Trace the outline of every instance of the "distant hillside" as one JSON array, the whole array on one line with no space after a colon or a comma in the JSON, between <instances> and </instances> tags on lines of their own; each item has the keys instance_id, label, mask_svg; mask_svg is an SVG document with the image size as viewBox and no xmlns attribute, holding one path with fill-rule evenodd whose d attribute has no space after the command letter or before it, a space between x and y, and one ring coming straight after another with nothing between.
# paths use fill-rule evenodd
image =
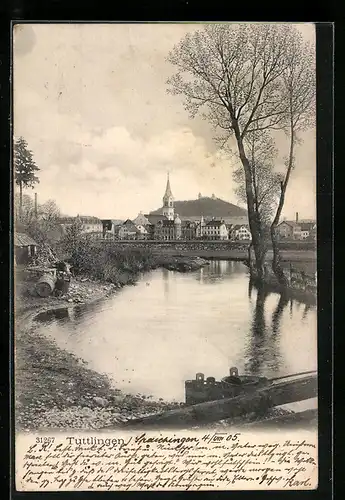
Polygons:
<instances>
[{"instance_id":1,"label":"distant hillside","mask_svg":"<svg viewBox=\"0 0 345 500\"><path fill-rule=\"evenodd\" d=\"M174 201L175 214L184 217L191 217L193 218L203 216L206 218L212 217L218 218L239 217L243 217L247 216L247 211L244 209L233 204L217 198L206 197L202 197L198 199L183 201ZM149 213L154 215L162 213L163 207Z\"/></svg>"}]
</instances>

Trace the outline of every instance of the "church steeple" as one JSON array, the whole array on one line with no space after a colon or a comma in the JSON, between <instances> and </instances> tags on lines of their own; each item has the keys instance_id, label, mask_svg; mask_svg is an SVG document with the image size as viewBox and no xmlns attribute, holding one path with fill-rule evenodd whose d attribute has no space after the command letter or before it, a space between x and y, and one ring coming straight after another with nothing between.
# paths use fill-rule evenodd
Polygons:
<instances>
[{"instance_id":1,"label":"church steeple","mask_svg":"<svg viewBox=\"0 0 345 500\"><path fill-rule=\"evenodd\" d=\"M170 197L171 198L173 197L170 184L169 172L167 175L167 181L165 194L163 198L163 200Z\"/></svg>"},{"instance_id":2,"label":"church steeple","mask_svg":"<svg viewBox=\"0 0 345 500\"><path fill-rule=\"evenodd\" d=\"M170 183L169 172L167 175L167 181L165 193L163 197L163 215L165 215L169 220L173 220L174 218L174 199L173 197L171 188Z\"/></svg>"}]
</instances>

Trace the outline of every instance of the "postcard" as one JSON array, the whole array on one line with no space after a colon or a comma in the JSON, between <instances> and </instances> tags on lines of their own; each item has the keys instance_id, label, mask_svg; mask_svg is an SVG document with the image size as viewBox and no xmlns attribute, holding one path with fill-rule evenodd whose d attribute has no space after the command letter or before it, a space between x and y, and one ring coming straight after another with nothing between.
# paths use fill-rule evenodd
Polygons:
<instances>
[{"instance_id":1,"label":"postcard","mask_svg":"<svg viewBox=\"0 0 345 500\"><path fill-rule=\"evenodd\" d=\"M307 23L18 23L13 26L13 143L15 318L14 324L15 480L17 491L313 490L318 487L317 286L316 249L316 140L315 25Z\"/></svg>"}]
</instances>

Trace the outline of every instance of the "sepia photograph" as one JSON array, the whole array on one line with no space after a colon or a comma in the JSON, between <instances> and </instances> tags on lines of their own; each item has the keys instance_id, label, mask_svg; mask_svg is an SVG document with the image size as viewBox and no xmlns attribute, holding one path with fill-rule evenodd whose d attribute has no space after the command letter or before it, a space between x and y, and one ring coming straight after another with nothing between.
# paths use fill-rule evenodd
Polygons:
<instances>
[{"instance_id":1,"label":"sepia photograph","mask_svg":"<svg viewBox=\"0 0 345 500\"><path fill-rule=\"evenodd\" d=\"M15 313L14 326L14 363L16 483L18 490L261 489L313 489L317 487L318 406L317 395L316 102L315 24L308 23L21 23L13 25L13 239Z\"/></svg>"}]
</instances>

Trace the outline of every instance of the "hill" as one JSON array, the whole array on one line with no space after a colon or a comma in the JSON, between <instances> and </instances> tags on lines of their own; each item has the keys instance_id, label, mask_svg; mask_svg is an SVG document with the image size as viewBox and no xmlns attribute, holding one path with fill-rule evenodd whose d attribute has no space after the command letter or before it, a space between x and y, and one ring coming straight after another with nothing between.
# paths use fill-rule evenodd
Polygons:
<instances>
[{"instance_id":1,"label":"hill","mask_svg":"<svg viewBox=\"0 0 345 500\"><path fill-rule=\"evenodd\" d=\"M225 201L219 198L202 197L194 200L178 201L174 202L175 213L184 218L199 218L203 215L205 219L213 217L218 218L245 217L248 215L246 210L231 203ZM160 209L150 212L151 215L162 214L163 206Z\"/></svg>"}]
</instances>

